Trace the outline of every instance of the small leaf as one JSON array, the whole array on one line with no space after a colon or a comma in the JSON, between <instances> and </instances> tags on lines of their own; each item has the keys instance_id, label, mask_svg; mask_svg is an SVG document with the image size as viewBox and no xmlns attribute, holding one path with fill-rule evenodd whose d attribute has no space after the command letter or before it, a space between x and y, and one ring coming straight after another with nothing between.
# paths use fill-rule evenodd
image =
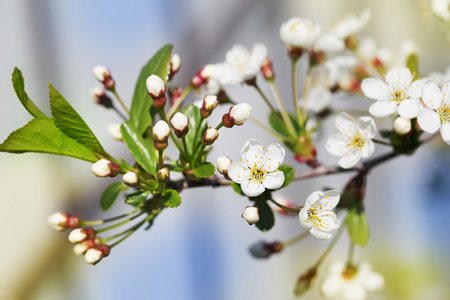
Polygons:
<instances>
[{"instance_id":1,"label":"small leaf","mask_svg":"<svg viewBox=\"0 0 450 300\"><path fill-rule=\"evenodd\" d=\"M183 114L189 119L189 130L185 137L186 144L189 152L191 156L194 148L196 153L198 148L202 145L201 140L202 135L207 128L207 121L202 119L200 113L200 109L194 105L189 105L183 110ZM197 135L197 139L195 139L195 135L196 129L199 123L200 122L204 122L200 126L199 131Z\"/></svg>"},{"instance_id":2,"label":"small leaf","mask_svg":"<svg viewBox=\"0 0 450 300\"><path fill-rule=\"evenodd\" d=\"M7 139L0 145L0 152L19 153L34 152L60 155L72 157L91 162L96 162L98 159L93 151L80 143L61 132L55 124L53 119L47 118L35 118L23 127L11 133Z\"/></svg>"},{"instance_id":3,"label":"small leaf","mask_svg":"<svg viewBox=\"0 0 450 300\"><path fill-rule=\"evenodd\" d=\"M115 182L110 185L106 188L102 194L100 201L100 206L103 211L106 211L111 208L121 192L127 189L129 187L125 186L122 182Z\"/></svg>"},{"instance_id":4,"label":"small leaf","mask_svg":"<svg viewBox=\"0 0 450 300\"><path fill-rule=\"evenodd\" d=\"M50 108L55 121L56 126L67 136L74 139L100 155L104 156L108 156L99 142L88 126L80 116L60 93L49 82Z\"/></svg>"},{"instance_id":5,"label":"small leaf","mask_svg":"<svg viewBox=\"0 0 450 300\"><path fill-rule=\"evenodd\" d=\"M281 117L280 118L280 119L276 117L274 113L271 112L269 115L269 123L273 129L285 137L290 137L291 135L288 129L284 123L285 122L280 121ZM290 119L297 133L299 130L297 122L294 116L289 113L288 114Z\"/></svg>"},{"instance_id":6,"label":"small leaf","mask_svg":"<svg viewBox=\"0 0 450 300\"><path fill-rule=\"evenodd\" d=\"M294 178L295 174L295 170L292 166L288 165L283 165L278 168L278 169L284 173L284 175L285 179L283 184L282 187L283 188L287 186L291 183Z\"/></svg>"},{"instance_id":7,"label":"small leaf","mask_svg":"<svg viewBox=\"0 0 450 300\"><path fill-rule=\"evenodd\" d=\"M129 149L131 153L136 160L139 165L141 165L144 170L156 178L157 174L156 168L157 162L157 158L154 146L150 144L144 139L136 128L132 125L124 122L121 126L121 130L123 138L123 140Z\"/></svg>"},{"instance_id":8,"label":"small leaf","mask_svg":"<svg viewBox=\"0 0 450 300\"><path fill-rule=\"evenodd\" d=\"M142 205L142 204L147 198L150 194L149 190L144 192L140 191L139 192L130 194L127 195L125 199L125 203L130 205L137 206Z\"/></svg>"},{"instance_id":9,"label":"small leaf","mask_svg":"<svg viewBox=\"0 0 450 300\"><path fill-rule=\"evenodd\" d=\"M25 108L33 117L38 118L46 118L47 116L34 104L25 91L25 85L23 76L21 71L16 67L15 66L12 76L12 81L14 89L20 101Z\"/></svg>"},{"instance_id":10,"label":"small leaf","mask_svg":"<svg viewBox=\"0 0 450 300\"><path fill-rule=\"evenodd\" d=\"M241 188L240 185L234 182L233 183L232 181L231 186L236 193L240 195L245 196L245 194L243 193Z\"/></svg>"},{"instance_id":11,"label":"small leaf","mask_svg":"<svg viewBox=\"0 0 450 300\"><path fill-rule=\"evenodd\" d=\"M266 231L270 230L273 226L275 221L273 212L269 205L268 205L266 201L257 201L255 204L256 207L258 207L258 211L260 219L257 223L255 223L256 227L260 229L262 231Z\"/></svg>"},{"instance_id":12,"label":"small leaf","mask_svg":"<svg viewBox=\"0 0 450 300\"><path fill-rule=\"evenodd\" d=\"M365 246L367 244L369 237L369 227L366 216L363 210L358 208L354 206L349 210L346 221L347 222L348 232L350 237L354 243L361 246Z\"/></svg>"},{"instance_id":13,"label":"small leaf","mask_svg":"<svg viewBox=\"0 0 450 300\"><path fill-rule=\"evenodd\" d=\"M149 76L154 74L158 76L167 84L170 67L172 45L166 45L159 50L142 69L136 84L131 106L130 113L130 118L128 123L134 126L140 134L143 134L152 121L152 118L150 114L150 108L153 102L147 91L146 84L146 80Z\"/></svg>"},{"instance_id":14,"label":"small leaf","mask_svg":"<svg viewBox=\"0 0 450 300\"><path fill-rule=\"evenodd\" d=\"M175 207L179 206L181 203L181 198L177 191L171 189L167 189L162 191L162 198L165 205L172 208Z\"/></svg>"},{"instance_id":15,"label":"small leaf","mask_svg":"<svg viewBox=\"0 0 450 300\"><path fill-rule=\"evenodd\" d=\"M177 172L182 172L185 170L182 167L176 164L172 164L166 163L163 165L168 168L170 171Z\"/></svg>"},{"instance_id":16,"label":"small leaf","mask_svg":"<svg viewBox=\"0 0 450 300\"><path fill-rule=\"evenodd\" d=\"M214 175L215 170L215 166L211 163L206 162L204 163L203 163L193 169L194 175L198 177L203 178L209 177Z\"/></svg>"},{"instance_id":17,"label":"small leaf","mask_svg":"<svg viewBox=\"0 0 450 300\"><path fill-rule=\"evenodd\" d=\"M411 72L413 74L414 74L413 80L416 80L418 75L418 67L419 69L418 62L418 57L416 53L411 53L407 59L406 66Z\"/></svg>"}]
</instances>

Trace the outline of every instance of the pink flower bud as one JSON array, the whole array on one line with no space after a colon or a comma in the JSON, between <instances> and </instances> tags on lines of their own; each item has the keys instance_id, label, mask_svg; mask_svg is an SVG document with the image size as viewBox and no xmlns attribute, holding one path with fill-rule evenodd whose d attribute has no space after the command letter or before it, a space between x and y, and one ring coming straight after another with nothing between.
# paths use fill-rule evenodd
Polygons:
<instances>
[{"instance_id":1,"label":"pink flower bud","mask_svg":"<svg viewBox=\"0 0 450 300\"><path fill-rule=\"evenodd\" d=\"M166 122L162 120L159 120L152 129L155 148L159 150L162 150L168 147L168 140L170 133L170 128Z\"/></svg>"},{"instance_id":2,"label":"pink flower bud","mask_svg":"<svg viewBox=\"0 0 450 300\"><path fill-rule=\"evenodd\" d=\"M200 111L201 113L201 117L203 118L207 118L217 106L219 102L218 101L217 96L213 95L206 95L203 100L203 103Z\"/></svg>"},{"instance_id":3,"label":"pink flower bud","mask_svg":"<svg viewBox=\"0 0 450 300\"><path fill-rule=\"evenodd\" d=\"M209 127L204 133L201 140L204 145L209 145L213 144L218 137L218 130L214 128Z\"/></svg>"},{"instance_id":4,"label":"pink flower bud","mask_svg":"<svg viewBox=\"0 0 450 300\"><path fill-rule=\"evenodd\" d=\"M112 162L105 158L101 159L91 166L91 171L98 177L115 177L120 172L120 168L117 163Z\"/></svg>"},{"instance_id":5,"label":"pink flower bud","mask_svg":"<svg viewBox=\"0 0 450 300\"><path fill-rule=\"evenodd\" d=\"M174 76L179 70L181 66L181 60L179 55L177 54L173 54L171 57L170 68L171 68L169 76L169 79L172 79Z\"/></svg>"},{"instance_id":6,"label":"pink flower bud","mask_svg":"<svg viewBox=\"0 0 450 300\"><path fill-rule=\"evenodd\" d=\"M191 85L192 85L197 88L198 88L202 85L207 83L212 74L214 70L215 66L211 64L207 65L206 65L198 71L196 75L191 79Z\"/></svg>"},{"instance_id":7,"label":"pink flower bud","mask_svg":"<svg viewBox=\"0 0 450 300\"><path fill-rule=\"evenodd\" d=\"M113 107L112 101L110 97L106 95L105 90L99 87L93 87L90 92L92 97L93 101L99 105L109 108Z\"/></svg>"},{"instance_id":8,"label":"pink flower bud","mask_svg":"<svg viewBox=\"0 0 450 300\"><path fill-rule=\"evenodd\" d=\"M104 257L109 255L110 249L105 243L104 245L96 246L87 250L84 257L85 261L90 264L96 264Z\"/></svg>"},{"instance_id":9,"label":"pink flower bud","mask_svg":"<svg viewBox=\"0 0 450 300\"><path fill-rule=\"evenodd\" d=\"M123 183L131 187L135 187L139 185L140 179L138 175L138 174L133 171L129 171L123 175Z\"/></svg>"},{"instance_id":10,"label":"pink flower bud","mask_svg":"<svg viewBox=\"0 0 450 300\"><path fill-rule=\"evenodd\" d=\"M75 244L73 248L73 252L77 255L84 255L88 249L92 248L99 245L100 241L100 239L98 238L93 238L95 239L91 239Z\"/></svg>"},{"instance_id":11,"label":"pink flower bud","mask_svg":"<svg viewBox=\"0 0 450 300\"><path fill-rule=\"evenodd\" d=\"M157 174L158 181L161 183L164 183L168 181L170 177L170 171L167 167L163 167L165 168L160 169Z\"/></svg>"},{"instance_id":12,"label":"pink flower bud","mask_svg":"<svg viewBox=\"0 0 450 300\"><path fill-rule=\"evenodd\" d=\"M268 57L267 56L261 67L261 72L263 76L266 80L271 80L275 77L271 59Z\"/></svg>"},{"instance_id":13,"label":"pink flower bud","mask_svg":"<svg viewBox=\"0 0 450 300\"><path fill-rule=\"evenodd\" d=\"M240 126L246 122L250 116L252 111L252 107L248 104L246 103L242 103L233 106L230 108L229 113L223 115L222 121L224 126L228 128L230 128L236 125Z\"/></svg>"},{"instance_id":14,"label":"pink flower bud","mask_svg":"<svg viewBox=\"0 0 450 300\"><path fill-rule=\"evenodd\" d=\"M165 92L166 90L166 86L162 79L158 76L156 75L152 75L147 78L146 83L147 90L150 95L153 99L154 103L153 103L155 107L159 108L163 108L165 106L166 100Z\"/></svg>"},{"instance_id":15,"label":"pink flower bud","mask_svg":"<svg viewBox=\"0 0 450 300\"><path fill-rule=\"evenodd\" d=\"M281 252L283 249L283 244L280 242L275 242L271 243L263 241L259 241L251 246L249 249L250 254L254 257L257 258L267 258L271 256L272 254Z\"/></svg>"},{"instance_id":16,"label":"pink flower bud","mask_svg":"<svg viewBox=\"0 0 450 300\"><path fill-rule=\"evenodd\" d=\"M259 218L258 207L255 207L247 206L244 211L241 217L248 222L249 225L251 225L259 221Z\"/></svg>"},{"instance_id":17,"label":"pink flower bud","mask_svg":"<svg viewBox=\"0 0 450 300\"><path fill-rule=\"evenodd\" d=\"M73 230L71 232L68 237L69 241L72 243L77 243L82 242L89 239L93 239L95 237L95 233L96 234L94 229L90 227L86 227L88 228L76 228Z\"/></svg>"},{"instance_id":18,"label":"pink flower bud","mask_svg":"<svg viewBox=\"0 0 450 300\"><path fill-rule=\"evenodd\" d=\"M52 227L58 231L63 231L69 228L74 228L79 227L80 221L81 223L81 218L78 216L73 216L67 213L60 212L54 213L47 218L48 225Z\"/></svg>"},{"instance_id":19,"label":"pink flower bud","mask_svg":"<svg viewBox=\"0 0 450 300\"><path fill-rule=\"evenodd\" d=\"M172 126L177 137L182 138L188 133L189 129L188 124L189 126L189 119L183 114L179 112L178 112L171 118L170 123Z\"/></svg>"},{"instance_id":20,"label":"pink flower bud","mask_svg":"<svg viewBox=\"0 0 450 300\"><path fill-rule=\"evenodd\" d=\"M96 79L103 83L104 87L108 90L113 91L115 87L115 83L112 77L111 78L111 73L109 69L103 66L99 65L93 68L93 72Z\"/></svg>"},{"instance_id":21,"label":"pink flower bud","mask_svg":"<svg viewBox=\"0 0 450 300\"><path fill-rule=\"evenodd\" d=\"M217 159L217 169L219 173L223 175L228 179L228 169L232 162L230 158L226 156L222 156Z\"/></svg>"}]
</instances>

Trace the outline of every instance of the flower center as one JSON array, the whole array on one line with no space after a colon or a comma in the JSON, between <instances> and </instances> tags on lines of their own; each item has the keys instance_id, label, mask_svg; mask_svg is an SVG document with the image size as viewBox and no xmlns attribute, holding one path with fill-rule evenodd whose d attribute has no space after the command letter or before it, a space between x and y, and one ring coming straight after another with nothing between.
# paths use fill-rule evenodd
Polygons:
<instances>
[{"instance_id":1,"label":"flower center","mask_svg":"<svg viewBox=\"0 0 450 300\"><path fill-rule=\"evenodd\" d=\"M362 138L362 137L358 135L354 135L354 139L348 144L346 145L353 148L357 147L360 148L362 148L364 146L365 142Z\"/></svg>"},{"instance_id":2,"label":"flower center","mask_svg":"<svg viewBox=\"0 0 450 300\"><path fill-rule=\"evenodd\" d=\"M399 91L394 91L393 94L393 101L398 102L402 102L405 98L404 89L403 89Z\"/></svg>"},{"instance_id":3,"label":"flower center","mask_svg":"<svg viewBox=\"0 0 450 300\"><path fill-rule=\"evenodd\" d=\"M441 123L445 123L449 121L450 121L450 105L448 104L444 104L446 105L442 105L438 111L438 113L440 117Z\"/></svg>"},{"instance_id":4,"label":"flower center","mask_svg":"<svg viewBox=\"0 0 450 300\"><path fill-rule=\"evenodd\" d=\"M256 163L255 163L253 167L251 168L250 173L250 180L255 181L259 183L262 183L267 173L265 170L263 170L259 169Z\"/></svg>"},{"instance_id":5,"label":"flower center","mask_svg":"<svg viewBox=\"0 0 450 300\"><path fill-rule=\"evenodd\" d=\"M352 280L356 275L357 273L357 269L354 267L350 266L346 266L346 268L342 271L342 275L344 279L348 280Z\"/></svg>"},{"instance_id":6,"label":"flower center","mask_svg":"<svg viewBox=\"0 0 450 300\"><path fill-rule=\"evenodd\" d=\"M308 223L312 223L315 228L318 229L324 229L326 224L319 216L319 211L317 211L316 207L311 207L308 211L307 213L308 217L307 221Z\"/></svg>"}]
</instances>

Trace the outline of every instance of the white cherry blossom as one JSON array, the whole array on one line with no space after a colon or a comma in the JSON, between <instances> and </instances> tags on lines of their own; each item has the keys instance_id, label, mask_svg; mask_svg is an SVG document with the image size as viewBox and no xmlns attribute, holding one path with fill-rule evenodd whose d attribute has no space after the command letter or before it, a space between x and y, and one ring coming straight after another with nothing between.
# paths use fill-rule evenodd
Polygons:
<instances>
[{"instance_id":1,"label":"white cherry blossom","mask_svg":"<svg viewBox=\"0 0 450 300\"><path fill-rule=\"evenodd\" d=\"M450 0L431 0L431 11L439 17L445 22L450 20Z\"/></svg>"},{"instance_id":2,"label":"white cherry blossom","mask_svg":"<svg viewBox=\"0 0 450 300\"><path fill-rule=\"evenodd\" d=\"M361 86L362 92L369 98L377 100L377 101L369 107L369 112L376 117L386 117L398 111L398 114L402 117L410 119L416 118L422 106L420 99L422 86L430 78L425 78L412 82L414 76L408 68L404 67L400 67L389 70L385 77L385 83L383 80L376 78L367 78L362 81Z\"/></svg>"},{"instance_id":3,"label":"white cherry blossom","mask_svg":"<svg viewBox=\"0 0 450 300\"><path fill-rule=\"evenodd\" d=\"M450 99L449 90L450 81L447 81L444 85L441 91L435 81L428 81L423 87L422 100L427 107L421 110L417 118L420 127L425 131L429 133L435 133L439 128L443 140L450 145Z\"/></svg>"},{"instance_id":4,"label":"white cherry blossom","mask_svg":"<svg viewBox=\"0 0 450 300\"><path fill-rule=\"evenodd\" d=\"M236 45L226 53L226 62L215 65L212 77L219 81L220 85L232 85L240 83L246 80L254 78L260 71L260 69L266 58L267 54L267 48L262 44L256 44L253 48L251 52L245 47L242 45Z\"/></svg>"},{"instance_id":5,"label":"white cherry blossom","mask_svg":"<svg viewBox=\"0 0 450 300\"><path fill-rule=\"evenodd\" d=\"M359 17L352 14L350 14L343 19L339 22L332 28L331 32L339 37L339 38L344 39L353 35L354 35L363 29L367 24L370 19L371 13L368 8L361 13Z\"/></svg>"},{"instance_id":6,"label":"white cherry blossom","mask_svg":"<svg viewBox=\"0 0 450 300\"><path fill-rule=\"evenodd\" d=\"M305 206L299 211L299 218L301 226L309 230L312 235L319 239L327 240L332 237L331 231L337 230L341 223L339 219L337 219L336 215L332 210L338 203L340 199L340 195L337 191L331 190L325 192L317 191L310 194L305 202Z\"/></svg>"},{"instance_id":7,"label":"white cherry blossom","mask_svg":"<svg viewBox=\"0 0 450 300\"><path fill-rule=\"evenodd\" d=\"M346 113L342 113L336 117L335 124L337 128L337 132L329 137L326 146L327 151L336 156L343 156L338 162L339 166L346 169L353 167L363 158L371 157L375 149L375 145L371 139L375 137L377 130L376 124L372 118L365 116L360 118L355 121L353 117Z\"/></svg>"},{"instance_id":8,"label":"white cherry blossom","mask_svg":"<svg viewBox=\"0 0 450 300\"><path fill-rule=\"evenodd\" d=\"M294 17L285 22L281 25L279 34L282 41L284 43L289 47L293 47L308 48L313 44L318 37L321 32L321 26L317 24L312 23L310 20L297 17Z\"/></svg>"},{"instance_id":9,"label":"white cherry blossom","mask_svg":"<svg viewBox=\"0 0 450 300\"><path fill-rule=\"evenodd\" d=\"M228 176L235 182L241 185L241 188L244 194L250 197L255 197L263 193L265 189L278 189L284 184L284 173L278 170L278 168L284 160L285 153L285 149L277 143L271 144L266 148L261 145L256 139L248 139L241 150L242 159L238 162L232 162L228 170Z\"/></svg>"},{"instance_id":10,"label":"white cherry blossom","mask_svg":"<svg viewBox=\"0 0 450 300\"><path fill-rule=\"evenodd\" d=\"M331 264L328 276L324 279L320 285L320 292L326 297L338 297L339 299L350 300L362 300L366 298L368 292L381 290L384 286L384 278L379 274L372 271L369 263L365 262L361 263L358 267L346 265L344 262L336 261Z\"/></svg>"}]
</instances>

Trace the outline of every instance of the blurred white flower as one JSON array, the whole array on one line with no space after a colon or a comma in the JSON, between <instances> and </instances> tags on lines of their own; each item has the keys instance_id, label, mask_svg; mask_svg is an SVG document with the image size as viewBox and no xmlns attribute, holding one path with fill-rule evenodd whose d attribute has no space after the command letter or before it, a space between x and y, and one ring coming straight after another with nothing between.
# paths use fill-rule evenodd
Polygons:
<instances>
[{"instance_id":1,"label":"blurred white flower","mask_svg":"<svg viewBox=\"0 0 450 300\"><path fill-rule=\"evenodd\" d=\"M431 11L439 17L444 21L449 21L450 19L450 0L431 0Z\"/></svg>"},{"instance_id":2,"label":"blurred white flower","mask_svg":"<svg viewBox=\"0 0 450 300\"><path fill-rule=\"evenodd\" d=\"M346 113L342 113L336 117L335 122L338 132L330 136L326 144L327 151L336 156L343 156L338 162L339 166L346 169L353 167L363 158L371 157L375 149L375 145L371 139L375 137L377 130L376 124L372 118L366 116L360 118L355 121L353 117Z\"/></svg>"},{"instance_id":3,"label":"blurred white flower","mask_svg":"<svg viewBox=\"0 0 450 300\"><path fill-rule=\"evenodd\" d=\"M450 81L443 85L442 92L434 81L430 81L424 84L422 96L423 101L427 107L421 110L417 118L419 126L425 131L429 133L435 133L439 128L443 141L450 145L450 97L449 93L450 91L449 87Z\"/></svg>"},{"instance_id":4,"label":"blurred white flower","mask_svg":"<svg viewBox=\"0 0 450 300\"><path fill-rule=\"evenodd\" d=\"M283 23L280 28L279 34L282 41L284 43L289 47L293 47L308 48L313 44L318 37L321 31L321 26L317 24L312 23L310 20L297 17L294 17Z\"/></svg>"},{"instance_id":5,"label":"blurred white flower","mask_svg":"<svg viewBox=\"0 0 450 300\"><path fill-rule=\"evenodd\" d=\"M319 113L323 111L328 108L331 102L331 94L330 90L323 87L317 86L315 86L310 89L306 99L306 104L307 110L313 113Z\"/></svg>"},{"instance_id":6,"label":"blurred white flower","mask_svg":"<svg viewBox=\"0 0 450 300\"><path fill-rule=\"evenodd\" d=\"M404 67L400 67L389 70L385 77L385 83L383 80L376 78L367 78L362 81L361 88L366 97L377 100L377 101L369 107L369 112L376 117L386 117L398 111L399 116L410 119L417 117L418 114L422 106L420 99L422 86L430 78L425 78L412 82L414 76L408 68Z\"/></svg>"},{"instance_id":7,"label":"blurred white flower","mask_svg":"<svg viewBox=\"0 0 450 300\"><path fill-rule=\"evenodd\" d=\"M367 24L370 19L371 13L368 8L361 13L359 17L352 14L350 14L340 21L331 29L331 33L335 34L335 35L344 40L346 38L354 35L363 29Z\"/></svg>"},{"instance_id":8,"label":"blurred white flower","mask_svg":"<svg viewBox=\"0 0 450 300\"><path fill-rule=\"evenodd\" d=\"M443 73L439 72L433 72L429 74L429 78L430 77L441 87L448 81L450 80L450 67L448 67Z\"/></svg>"},{"instance_id":9,"label":"blurred white flower","mask_svg":"<svg viewBox=\"0 0 450 300\"><path fill-rule=\"evenodd\" d=\"M332 210L338 203L340 199L340 195L337 191L331 190L325 192L317 191L310 194L305 202L305 206L299 211L299 218L301 226L309 230L311 234L320 239L327 240L332 237L331 231L337 230L341 223L339 219L337 219L336 215Z\"/></svg>"},{"instance_id":10,"label":"blurred white flower","mask_svg":"<svg viewBox=\"0 0 450 300\"><path fill-rule=\"evenodd\" d=\"M379 274L371 270L371 266L366 262L361 263L358 267L349 266L340 261L336 261L331 264L328 275L320 285L320 292L326 297L339 297L339 299L350 300L362 300L366 298L367 292L377 291L382 289L384 286L384 278Z\"/></svg>"},{"instance_id":11,"label":"blurred white flower","mask_svg":"<svg viewBox=\"0 0 450 300\"><path fill-rule=\"evenodd\" d=\"M326 33L322 35L321 35L314 44L313 48L318 51L322 51L326 53L327 54L334 54L344 50L345 48L345 44L343 40L334 34Z\"/></svg>"},{"instance_id":12,"label":"blurred white flower","mask_svg":"<svg viewBox=\"0 0 450 300\"><path fill-rule=\"evenodd\" d=\"M255 197L263 193L265 189L278 189L284 184L284 173L278 170L278 168L284 160L285 153L285 149L277 143L271 144L265 149L256 139L248 139L241 150L242 159L238 162L232 162L228 169L228 176L235 182L241 185L241 188L244 194L250 197Z\"/></svg>"}]
</instances>

